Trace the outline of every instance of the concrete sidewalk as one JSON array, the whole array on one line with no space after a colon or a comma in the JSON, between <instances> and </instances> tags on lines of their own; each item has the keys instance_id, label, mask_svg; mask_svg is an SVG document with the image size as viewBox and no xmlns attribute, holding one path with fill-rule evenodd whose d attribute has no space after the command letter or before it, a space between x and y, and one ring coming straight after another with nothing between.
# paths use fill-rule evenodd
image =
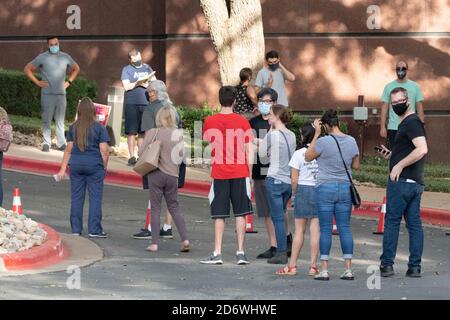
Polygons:
<instances>
[{"instance_id":1,"label":"concrete sidewalk","mask_svg":"<svg viewBox=\"0 0 450 320\"><path fill-rule=\"evenodd\" d=\"M61 162L63 154L63 152L55 150L52 150L48 153L41 152L39 148L12 144L6 156L11 156L23 158L23 159L38 160L53 162ZM450 193L425 192L422 198L422 207L444 210L450 210ZM385 188L374 188L362 186L359 186L358 189L363 200L369 202L382 202L385 195ZM210 170L206 168L187 167L186 180L206 182L210 182ZM131 173L134 172L131 167L127 165L127 158L120 156L111 156L109 162L108 169L114 171L123 171Z\"/></svg>"}]
</instances>

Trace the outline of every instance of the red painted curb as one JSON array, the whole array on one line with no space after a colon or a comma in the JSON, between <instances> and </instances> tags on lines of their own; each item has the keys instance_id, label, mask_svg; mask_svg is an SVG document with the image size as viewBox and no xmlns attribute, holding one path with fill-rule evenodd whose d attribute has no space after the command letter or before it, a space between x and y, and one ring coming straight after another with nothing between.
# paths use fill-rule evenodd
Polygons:
<instances>
[{"instance_id":1,"label":"red painted curb","mask_svg":"<svg viewBox=\"0 0 450 320\"><path fill-rule=\"evenodd\" d=\"M3 163L3 168L7 169L30 172L35 173L52 175L58 172L60 168L60 163L45 161L41 161L12 156L4 156ZM142 178L134 172L111 170L109 170L105 179L105 183L110 184L123 185L135 187L142 187ZM210 188L210 184L206 182L191 180L185 182L185 186L179 190L182 193L204 196L208 195Z\"/></svg>"},{"instance_id":2,"label":"red painted curb","mask_svg":"<svg viewBox=\"0 0 450 320\"><path fill-rule=\"evenodd\" d=\"M5 156L3 162L3 167L10 169L43 174L54 174L60 169L60 164L55 162L40 161L11 156ZM142 178L133 172L108 170L105 182L110 184L123 185L135 187L142 187ZM443 226L450 227L450 211L430 208L421 208L421 216L424 223ZM202 196L208 196L210 188L210 182L187 180L184 187L178 191L183 194ZM353 210L353 214L371 218L378 218L381 207L381 203L367 202L363 202L361 207Z\"/></svg>"},{"instance_id":3,"label":"red painted curb","mask_svg":"<svg viewBox=\"0 0 450 320\"><path fill-rule=\"evenodd\" d=\"M14 156L5 155L3 161L3 168L15 170L25 171L42 174L54 174L58 172L61 164L55 162L43 161L36 160L23 158Z\"/></svg>"},{"instance_id":4,"label":"red painted curb","mask_svg":"<svg viewBox=\"0 0 450 320\"><path fill-rule=\"evenodd\" d=\"M437 225L442 226L450 227L450 211L438 209L428 208L421 208L420 214L423 222L427 224ZM382 203L364 202L360 208L353 210L353 214L364 216L372 218L378 218L380 214Z\"/></svg>"},{"instance_id":5,"label":"red painted curb","mask_svg":"<svg viewBox=\"0 0 450 320\"><path fill-rule=\"evenodd\" d=\"M47 239L42 245L20 252L0 255L0 266L3 262L4 271L17 271L43 268L59 262L63 260L69 256L69 250L63 245L59 235L55 230L44 224L40 224L38 225L47 232Z\"/></svg>"}]
</instances>

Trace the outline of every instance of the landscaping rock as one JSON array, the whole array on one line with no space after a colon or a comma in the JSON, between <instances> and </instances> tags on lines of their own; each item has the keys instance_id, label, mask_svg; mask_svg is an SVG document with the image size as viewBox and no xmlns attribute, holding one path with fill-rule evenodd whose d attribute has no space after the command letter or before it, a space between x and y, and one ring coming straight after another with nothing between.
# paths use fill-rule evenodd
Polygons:
<instances>
[{"instance_id":1,"label":"landscaping rock","mask_svg":"<svg viewBox=\"0 0 450 320\"><path fill-rule=\"evenodd\" d=\"M0 254L12 253L27 250L40 245L46 240L47 234L43 229L39 227L38 223L23 215L19 215L0 207Z\"/></svg>"},{"instance_id":2,"label":"landscaping rock","mask_svg":"<svg viewBox=\"0 0 450 320\"><path fill-rule=\"evenodd\" d=\"M41 137L36 135L30 134L24 134L20 132L14 131L13 136L13 143L16 144L20 145L31 146L40 147L42 139Z\"/></svg>"}]
</instances>

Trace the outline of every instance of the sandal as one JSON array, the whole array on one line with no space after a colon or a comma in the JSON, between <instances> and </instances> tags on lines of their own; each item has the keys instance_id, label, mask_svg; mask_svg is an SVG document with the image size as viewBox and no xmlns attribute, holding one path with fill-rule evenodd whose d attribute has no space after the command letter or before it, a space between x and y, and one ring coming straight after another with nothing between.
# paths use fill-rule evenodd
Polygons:
<instances>
[{"instance_id":1,"label":"sandal","mask_svg":"<svg viewBox=\"0 0 450 320\"><path fill-rule=\"evenodd\" d=\"M314 277L314 280L324 281L328 281L330 279L328 271L322 271Z\"/></svg>"},{"instance_id":2,"label":"sandal","mask_svg":"<svg viewBox=\"0 0 450 320\"><path fill-rule=\"evenodd\" d=\"M316 267L311 266L309 270L309 271L308 275L311 276L315 276L319 274L320 273L318 268Z\"/></svg>"},{"instance_id":3,"label":"sandal","mask_svg":"<svg viewBox=\"0 0 450 320\"><path fill-rule=\"evenodd\" d=\"M286 275L293 276L297 274L297 266L291 267L288 265L284 267L277 270L276 273L278 275Z\"/></svg>"},{"instance_id":4,"label":"sandal","mask_svg":"<svg viewBox=\"0 0 450 320\"><path fill-rule=\"evenodd\" d=\"M354 280L354 276L351 269L348 269L341 275L340 279L345 280Z\"/></svg>"}]
</instances>

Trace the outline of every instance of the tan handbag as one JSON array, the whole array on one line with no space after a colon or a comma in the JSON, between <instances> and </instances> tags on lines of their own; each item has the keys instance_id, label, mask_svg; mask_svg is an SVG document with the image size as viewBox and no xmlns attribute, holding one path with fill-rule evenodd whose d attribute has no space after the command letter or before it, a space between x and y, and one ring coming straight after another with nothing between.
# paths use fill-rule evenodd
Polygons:
<instances>
[{"instance_id":1,"label":"tan handbag","mask_svg":"<svg viewBox=\"0 0 450 320\"><path fill-rule=\"evenodd\" d=\"M161 142L158 140L156 140L159 131L158 129L151 143L146 146L133 169L137 173L142 176L144 176L158 168L161 149Z\"/></svg>"}]
</instances>

